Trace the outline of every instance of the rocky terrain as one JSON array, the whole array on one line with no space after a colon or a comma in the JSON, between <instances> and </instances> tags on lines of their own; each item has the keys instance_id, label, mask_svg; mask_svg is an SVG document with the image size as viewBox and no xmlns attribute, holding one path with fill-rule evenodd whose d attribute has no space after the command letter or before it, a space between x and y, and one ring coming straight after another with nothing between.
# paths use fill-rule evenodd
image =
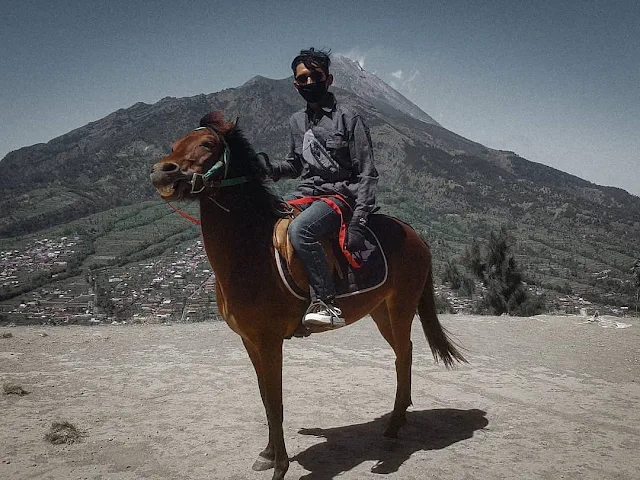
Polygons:
<instances>
[{"instance_id":1,"label":"rocky terrain","mask_svg":"<svg viewBox=\"0 0 640 480\"><path fill-rule=\"evenodd\" d=\"M411 480L458 478L555 480L562 478L636 480L640 431L640 387L638 383L640 327L637 319L542 316L530 318L442 315L441 322L464 347L469 363L452 370L434 364L419 326L413 330L413 406L409 408L408 423L397 441L384 440L381 434L393 403L395 383L394 356L369 318L337 331L286 341L284 359L284 431L291 463L287 479L372 479ZM0 329L0 381L30 393L0 395L0 478L199 480L271 479L271 472L252 472L251 465L267 441L267 428L253 369L239 338L222 321L208 323L94 327L20 327ZM74 444L53 445L44 438L56 421L69 422L82 434Z\"/></svg>"}]
</instances>

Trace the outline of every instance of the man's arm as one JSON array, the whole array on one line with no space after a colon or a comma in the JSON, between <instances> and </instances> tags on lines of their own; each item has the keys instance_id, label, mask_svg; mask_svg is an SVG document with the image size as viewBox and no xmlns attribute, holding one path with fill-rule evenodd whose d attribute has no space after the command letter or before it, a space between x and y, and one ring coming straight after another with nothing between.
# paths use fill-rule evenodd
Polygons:
<instances>
[{"instance_id":1,"label":"man's arm","mask_svg":"<svg viewBox=\"0 0 640 480\"><path fill-rule=\"evenodd\" d=\"M303 169L303 165L301 155L295 152L295 142L293 134L293 126L290 120L290 135L289 152L284 160L278 160L270 162L269 169L269 175L275 182L282 178L295 178L301 175Z\"/></svg>"},{"instance_id":2,"label":"man's arm","mask_svg":"<svg viewBox=\"0 0 640 480\"><path fill-rule=\"evenodd\" d=\"M378 173L374 164L373 149L369 130L361 117L357 115L353 118L349 140L349 149L353 167L357 174L358 182L358 188L356 200L356 204L353 217L355 220L366 219L375 206L375 198L376 188L378 181Z\"/></svg>"}]
</instances>

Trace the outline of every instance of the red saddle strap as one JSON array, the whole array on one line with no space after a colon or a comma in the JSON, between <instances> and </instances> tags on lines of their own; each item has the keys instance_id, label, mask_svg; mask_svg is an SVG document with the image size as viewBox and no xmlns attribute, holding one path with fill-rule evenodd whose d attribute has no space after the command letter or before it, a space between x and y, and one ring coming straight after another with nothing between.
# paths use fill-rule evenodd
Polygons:
<instances>
[{"instance_id":1,"label":"red saddle strap","mask_svg":"<svg viewBox=\"0 0 640 480\"><path fill-rule=\"evenodd\" d=\"M360 263L354 258L348 250L346 244L346 240L347 226L344 220L344 217L339 206L331 197L336 197L343 201L345 205L348 205L347 201L341 196L337 194L322 196L308 196L286 202L292 205L302 205L314 202L319 200L324 202L332 208L340 217L340 223L341 225L338 237L339 246L343 254L351 266L357 269L361 267Z\"/></svg>"}]
</instances>

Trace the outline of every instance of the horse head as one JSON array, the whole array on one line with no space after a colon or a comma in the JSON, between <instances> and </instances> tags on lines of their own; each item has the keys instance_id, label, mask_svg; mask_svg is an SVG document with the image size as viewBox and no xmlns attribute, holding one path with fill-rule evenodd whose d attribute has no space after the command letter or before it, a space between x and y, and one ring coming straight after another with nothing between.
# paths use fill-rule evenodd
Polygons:
<instances>
[{"instance_id":1,"label":"horse head","mask_svg":"<svg viewBox=\"0 0 640 480\"><path fill-rule=\"evenodd\" d=\"M235 166L231 165L231 152L225 137L236 130L236 122L225 122L222 111L216 111L208 114L200 120L200 127L192 131L183 137L173 142L171 153L160 161L153 165L151 172L151 181L153 185L164 200L185 199L194 199L202 192L208 188L213 188L234 182L246 181L248 177L238 176L238 161Z\"/></svg>"}]
</instances>

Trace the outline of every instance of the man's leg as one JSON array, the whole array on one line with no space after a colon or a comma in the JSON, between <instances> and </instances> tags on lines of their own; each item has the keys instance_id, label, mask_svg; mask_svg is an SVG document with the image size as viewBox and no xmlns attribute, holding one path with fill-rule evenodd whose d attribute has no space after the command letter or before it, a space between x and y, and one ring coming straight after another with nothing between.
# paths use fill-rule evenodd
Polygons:
<instances>
[{"instance_id":1,"label":"man's leg","mask_svg":"<svg viewBox=\"0 0 640 480\"><path fill-rule=\"evenodd\" d=\"M334 328L345 326L345 322L341 310L334 304L335 287L330 269L320 241L323 236L336 233L340 230L340 215L323 201L316 201L294 219L289 228L289 237L294 249L307 269L311 294L311 304L304 315L303 324L307 326L320 326Z\"/></svg>"},{"instance_id":2,"label":"man's leg","mask_svg":"<svg viewBox=\"0 0 640 480\"><path fill-rule=\"evenodd\" d=\"M320 240L325 236L339 232L340 226L340 216L328 205L322 201L315 201L293 220L290 225L288 231L289 238L296 253L306 267L313 296L324 301L331 299L335 296L335 289L333 279Z\"/></svg>"}]
</instances>

